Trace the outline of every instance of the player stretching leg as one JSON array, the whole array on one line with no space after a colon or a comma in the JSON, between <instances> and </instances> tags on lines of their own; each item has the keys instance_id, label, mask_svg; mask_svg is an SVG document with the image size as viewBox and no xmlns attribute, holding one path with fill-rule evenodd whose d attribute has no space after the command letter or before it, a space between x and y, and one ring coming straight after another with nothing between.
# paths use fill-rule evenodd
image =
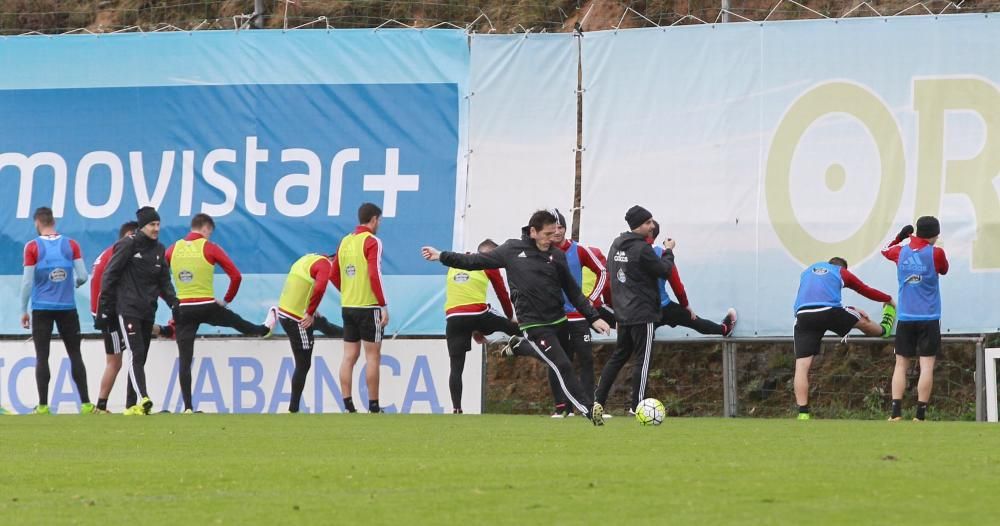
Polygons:
<instances>
[{"instance_id":1,"label":"player stretching leg","mask_svg":"<svg viewBox=\"0 0 1000 526\"><path fill-rule=\"evenodd\" d=\"M657 286L659 291L661 316L655 327L666 325L673 327L680 326L690 328L701 334L731 336L737 322L737 315L735 309L730 308L720 324L698 317L690 307L684 286L681 280L675 263L667 280L660 279ZM657 256L662 257L665 247L653 245L660 232L659 224L654 219L654 227L648 240ZM665 289L668 283L676 296L677 302L673 301Z\"/></svg>"},{"instance_id":2,"label":"player stretching leg","mask_svg":"<svg viewBox=\"0 0 1000 526\"><path fill-rule=\"evenodd\" d=\"M314 339L315 320L318 316L316 312L325 292L332 270L332 257L316 254L306 254L297 260L290 269L281 293L278 307L270 309L266 325L272 326L277 318L288 337L295 363L292 381L292 391L288 412L298 413L307 375L311 367Z\"/></svg>"},{"instance_id":3,"label":"player stretching leg","mask_svg":"<svg viewBox=\"0 0 1000 526\"><path fill-rule=\"evenodd\" d=\"M931 395L936 357L941 347L940 321L941 307L939 276L947 274L949 266L944 250L935 246L940 232L940 222L933 216L923 216L918 219L916 225L916 236L912 226L905 227L899 234L881 253L888 259L896 263L899 288L899 322L897 326L895 346L896 361L892 379L892 405L890 421L901 420L902 400L906 385L906 372L912 359L919 356L920 373L917 387L918 399L915 421L923 421L926 417L926 411ZM909 242L905 245L900 243L908 238Z\"/></svg>"},{"instance_id":4,"label":"player stretching leg","mask_svg":"<svg viewBox=\"0 0 1000 526\"><path fill-rule=\"evenodd\" d=\"M844 338L856 327L868 336L881 336L886 338L890 337L895 315L895 305L891 296L867 285L847 270L848 264L843 258L835 257L826 262L815 263L801 272L799 288L794 306L796 319L793 333L795 359L794 388L799 420L807 420L811 418L808 399L809 391L809 381L808 376L814 357L820 353L823 335L829 330ZM862 310L842 306L842 290L845 286L871 300L884 303L881 325L874 322Z\"/></svg>"},{"instance_id":5,"label":"player stretching leg","mask_svg":"<svg viewBox=\"0 0 1000 526\"><path fill-rule=\"evenodd\" d=\"M498 270L472 271L452 268L447 272L445 309L446 315L446 339L450 362L449 388L453 404L453 414L462 414L463 373L467 354L471 349L471 338L496 332L503 332L511 336L518 334L518 326L513 320L513 309L504 279ZM494 313L487 303L487 283L491 284L500 302L506 318ZM478 253L488 253L496 249L497 243L487 238L478 247Z\"/></svg>"},{"instance_id":6,"label":"player stretching leg","mask_svg":"<svg viewBox=\"0 0 1000 526\"><path fill-rule=\"evenodd\" d=\"M192 370L196 333L201 324L233 328L245 335L264 337L271 333L268 327L251 323L226 307L235 299L242 280L241 274L224 250L210 239L215 230L215 222L209 214L199 213L192 218L190 233L167 249L165 256L170 267L181 306L182 319L176 323L176 337L179 359L179 379L185 414L189 414L195 411L192 401ZM215 299L214 283L215 265L221 266L231 281L222 300Z\"/></svg>"}]
</instances>

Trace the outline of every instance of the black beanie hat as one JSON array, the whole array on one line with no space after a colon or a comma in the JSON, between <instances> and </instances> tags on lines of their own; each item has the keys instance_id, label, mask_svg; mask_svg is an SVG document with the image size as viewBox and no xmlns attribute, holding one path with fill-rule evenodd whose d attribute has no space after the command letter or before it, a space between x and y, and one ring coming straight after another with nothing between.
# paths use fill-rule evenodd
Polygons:
<instances>
[{"instance_id":1,"label":"black beanie hat","mask_svg":"<svg viewBox=\"0 0 1000 526\"><path fill-rule=\"evenodd\" d=\"M139 229L154 221L160 221L160 217L157 211L153 207L145 206L136 211L136 216Z\"/></svg>"},{"instance_id":2,"label":"black beanie hat","mask_svg":"<svg viewBox=\"0 0 1000 526\"><path fill-rule=\"evenodd\" d=\"M640 226L652 217L652 214L647 210L639 205L635 205L628 210L625 215L625 219L630 229L633 230Z\"/></svg>"},{"instance_id":3,"label":"black beanie hat","mask_svg":"<svg viewBox=\"0 0 1000 526\"><path fill-rule=\"evenodd\" d=\"M562 213L556 208L552 208L547 210L555 216L557 220L559 225L565 228L568 228L568 225L566 219Z\"/></svg>"},{"instance_id":4,"label":"black beanie hat","mask_svg":"<svg viewBox=\"0 0 1000 526\"><path fill-rule=\"evenodd\" d=\"M932 238L940 234L940 224L938 219L932 216L922 216L916 220L916 236L925 239Z\"/></svg>"}]
</instances>

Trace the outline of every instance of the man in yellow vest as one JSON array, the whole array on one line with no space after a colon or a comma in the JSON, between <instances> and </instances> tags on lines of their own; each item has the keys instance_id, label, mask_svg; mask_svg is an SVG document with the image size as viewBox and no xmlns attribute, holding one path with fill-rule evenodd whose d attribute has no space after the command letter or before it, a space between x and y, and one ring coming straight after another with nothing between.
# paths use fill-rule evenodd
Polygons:
<instances>
[{"instance_id":1,"label":"man in yellow vest","mask_svg":"<svg viewBox=\"0 0 1000 526\"><path fill-rule=\"evenodd\" d=\"M358 360L363 342L366 360L366 378L369 400L369 413L382 413L379 403L379 376L382 336L389 319L382 284L381 267L382 243L376 236L382 216L382 209L371 203L363 203L358 210L359 226L350 234L344 237L333 260L332 282L341 292L344 329L344 354L339 373L345 408L348 412L356 412L352 395L352 378L354 367Z\"/></svg>"},{"instance_id":2,"label":"man in yellow vest","mask_svg":"<svg viewBox=\"0 0 1000 526\"><path fill-rule=\"evenodd\" d=\"M282 290L277 308L272 307L268 317L269 322L276 318L288 336L295 361L295 367L292 378L292 391L288 412L295 413L299 412L301 398L307 375L311 367L314 344L314 329L331 326L327 320L316 313L322 299L333 271L333 257L317 254L305 254L292 265Z\"/></svg>"},{"instance_id":3,"label":"man in yellow vest","mask_svg":"<svg viewBox=\"0 0 1000 526\"><path fill-rule=\"evenodd\" d=\"M462 377L467 353L471 350L471 339L475 336L503 332L511 336L517 335L520 331L514 319L513 309L504 279L498 269L475 270L471 271L451 267L447 273L445 310L446 314L446 338L450 361L450 373L449 382L454 414L463 414L461 402L463 386ZM506 317L502 317L495 313L487 303L487 282L492 285ZM478 247L478 252L482 254L492 252L498 245L490 239L486 239Z\"/></svg>"},{"instance_id":4,"label":"man in yellow vest","mask_svg":"<svg viewBox=\"0 0 1000 526\"><path fill-rule=\"evenodd\" d=\"M197 330L202 323L216 326L233 328L243 334L263 337L271 334L268 326L251 323L226 307L235 298L242 280L241 274L224 250L209 240L215 229L213 217L200 212L193 217L189 234L169 247L165 256L170 267L179 300L182 317L176 321L176 338L179 355L179 379L186 414L196 411L192 403L192 369L195 337ZM228 274L230 284L222 300L216 299L214 288L214 272L217 264Z\"/></svg>"}]
</instances>

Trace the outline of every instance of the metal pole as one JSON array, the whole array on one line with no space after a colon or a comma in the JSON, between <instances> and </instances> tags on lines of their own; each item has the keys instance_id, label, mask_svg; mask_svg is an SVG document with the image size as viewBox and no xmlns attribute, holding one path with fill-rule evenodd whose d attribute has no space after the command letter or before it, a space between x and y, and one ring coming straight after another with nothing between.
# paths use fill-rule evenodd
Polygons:
<instances>
[{"instance_id":1,"label":"metal pole","mask_svg":"<svg viewBox=\"0 0 1000 526\"><path fill-rule=\"evenodd\" d=\"M480 413L485 415L486 411L487 385L487 370L488 344L484 343L481 347L482 356L481 377L481 396Z\"/></svg>"},{"instance_id":2,"label":"metal pole","mask_svg":"<svg viewBox=\"0 0 1000 526\"><path fill-rule=\"evenodd\" d=\"M738 412L737 386L736 375L736 344L728 341L723 344L723 416L729 418L737 417Z\"/></svg>"},{"instance_id":3,"label":"metal pole","mask_svg":"<svg viewBox=\"0 0 1000 526\"><path fill-rule=\"evenodd\" d=\"M253 26L257 29L262 29L264 26L264 15L265 13L264 0L254 0Z\"/></svg>"},{"instance_id":4,"label":"metal pole","mask_svg":"<svg viewBox=\"0 0 1000 526\"><path fill-rule=\"evenodd\" d=\"M986 411L987 413L985 391L986 387L985 376L986 367L985 360L984 336L976 343L976 370L975 374L976 394L976 422L984 422L987 420Z\"/></svg>"},{"instance_id":5,"label":"metal pole","mask_svg":"<svg viewBox=\"0 0 1000 526\"><path fill-rule=\"evenodd\" d=\"M721 0L721 4L722 14L721 20L724 24L730 22L729 16L730 2L729 0Z\"/></svg>"}]
</instances>

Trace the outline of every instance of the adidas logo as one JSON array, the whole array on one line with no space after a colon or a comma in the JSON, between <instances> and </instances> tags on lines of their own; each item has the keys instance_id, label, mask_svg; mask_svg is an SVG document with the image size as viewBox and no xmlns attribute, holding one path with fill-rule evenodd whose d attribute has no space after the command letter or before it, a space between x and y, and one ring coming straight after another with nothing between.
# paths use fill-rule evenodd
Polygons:
<instances>
[{"instance_id":1,"label":"adidas logo","mask_svg":"<svg viewBox=\"0 0 1000 526\"><path fill-rule=\"evenodd\" d=\"M628 258L625 252L620 250L618 251L617 251L613 259L617 262L624 263L628 263Z\"/></svg>"},{"instance_id":2,"label":"adidas logo","mask_svg":"<svg viewBox=\"0 0 1000 526\"><path fill-rule=\"evenodd\" d=\"M132 257L135 258L142 259L141 253L138 253L138 252Z\"/></svg>"},{"instance_id":3,"label":"adidas logo","mask_svg":"<svg viewBox=\"0 0 1000 526\"><path fill-rule=\"evenodd\" d=\"M924 272L926 269L926 267L920 259L915 254L911 254L911 255L901 262L900 267L901 267L907 270L918 272Z\"/></svg>"},{"instance_id":4,"label":"adidas logo","mask_svg":"<svg viewBox=\"0 0 1000 526\"><path fill-rule=\"evenodd\" d=\"M521 258L525 258L527 257L524 251L523 251L516 257Z\"/></svg>"}]
</instances>

